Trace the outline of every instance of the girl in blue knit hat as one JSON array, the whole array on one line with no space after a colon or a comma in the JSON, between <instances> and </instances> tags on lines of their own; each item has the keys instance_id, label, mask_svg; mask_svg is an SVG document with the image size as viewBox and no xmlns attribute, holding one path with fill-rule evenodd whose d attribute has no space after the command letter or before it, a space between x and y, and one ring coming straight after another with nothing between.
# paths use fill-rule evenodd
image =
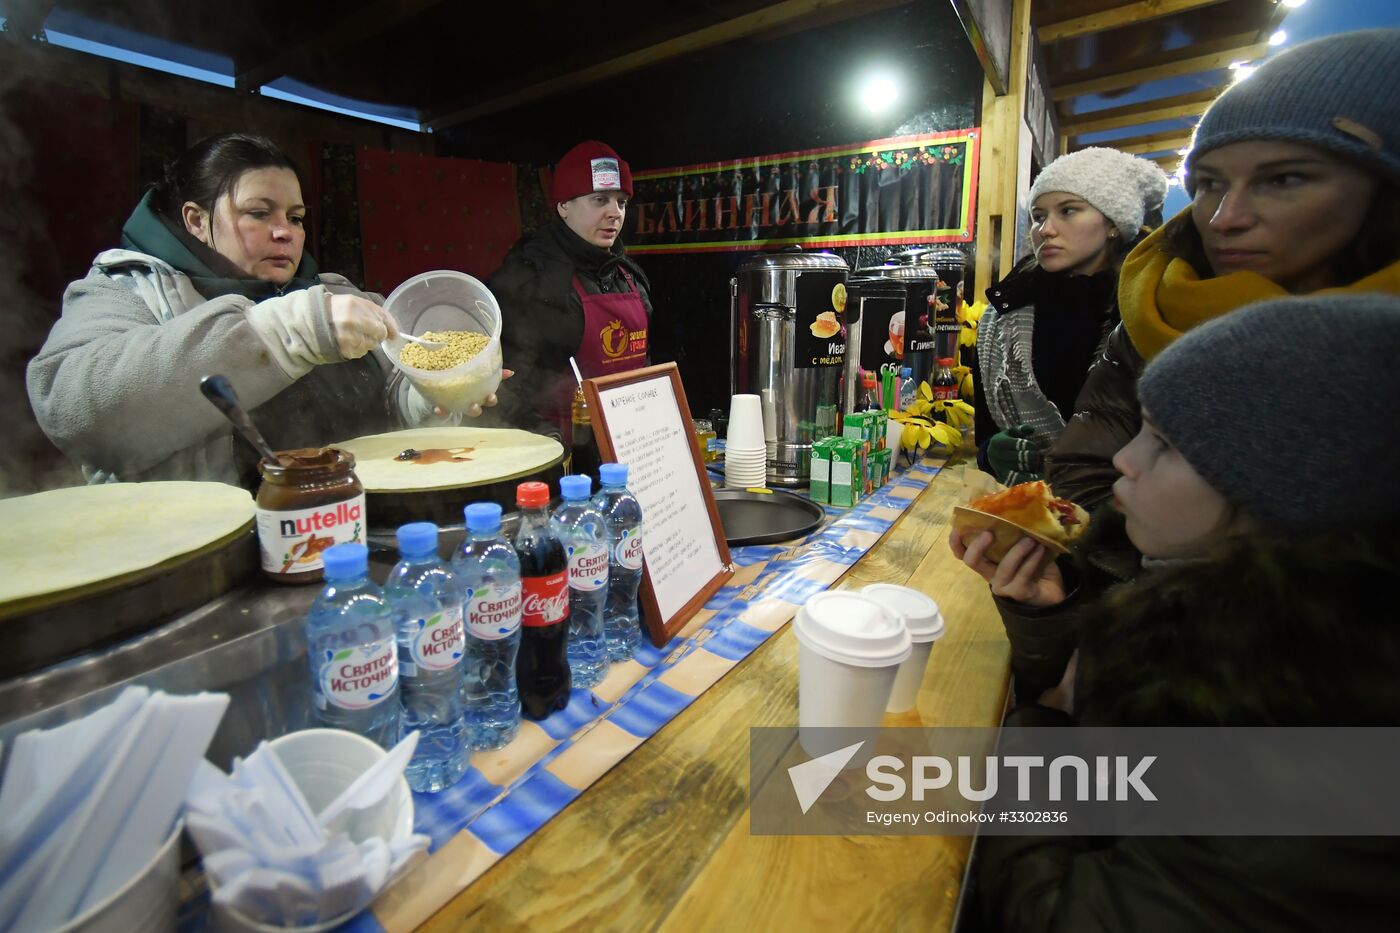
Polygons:
<instances>
[{"instance_id":1,"label":"girl in blue knit hat","mask_svg":"<svg viewBox=\"0 0 1400 933\"><path fill-rule=\"evenodd\" d=\"M1019 702L1007 725L1129 727L1280 727L1395 726L1400 719L1400 634L1393 613L1400 582L1400 500L1388 482L1389 465L1400 459L1400 366L1400 298L1383 294L1338 295L1268 300L1204 324L1168 347L1148 365L1139 383L1143 426L1116 456L1115 513L1098 513L1076 556L1037 573L1039 546L1025 538L997 565L982 560L991 533L954 548L992 584L1010 638ZM1389 930L1400 913L1400 839L1332 837L1128 837L1105 839L1042 837L981 839L978 884L986 931L1227 930ZM1145 558L1132 568L1103 562L1092 537L1109 514L1121 515L1126 533ZM1323 318L1349 334L1336 350L1336 372L1316 379L1310 327ZM1298 437L1295 419L1315 406L1336 413ZM1206 380L1217 384L1214 396L1200 391ZM1282 813L1277 828L1287 832L1290 814Z\"/></svg>"},{"instance_id":2,"label":"girl in blue knit hat","mask_svg":"<svg viewBox=\"0 0 1400 933\"><path fill-rule=\"evenodd\" d=\"M1256 301L1293 294L1376 292L1400 294L1400 89L1400 28L1347 33L1306 43L1273 58L1220 96L1201 119L1186 164L1186 187L1193 197L1192 206L1139 244L1125 260L1119 280L1120 324L1087 380L1068 426L1045 456L1045 477L1057 493L1092 509L1108 501L1115 476L1111 458L1134 436L1140 424L1135 384L1144 366L1190 329ZM1330 368L1328 346L1349 336L1321 318L1297 338L1309 341L1316 354L1312 367L1325 379ZM1221 356L1218 373L1234 362ZM1212 393L1214 377L1198 389Z\"/></svg>"}]
</instances>

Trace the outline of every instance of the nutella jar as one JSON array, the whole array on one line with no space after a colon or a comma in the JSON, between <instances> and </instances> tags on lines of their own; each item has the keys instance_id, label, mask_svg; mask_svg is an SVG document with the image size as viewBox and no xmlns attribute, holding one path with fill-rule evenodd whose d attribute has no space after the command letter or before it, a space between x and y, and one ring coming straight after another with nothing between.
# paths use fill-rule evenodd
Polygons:
<instances>
[{"instance_id":1,"label":"nutella jar","mask_svg":"<svg viewBox=\"0 0 1400 933\"><path fill-rule=\"evenodd\" d=\"M335 448L310 448L278 452L278 463L263 461L258 466L263 479L256 497L257 525L262 567L266 575L279 583L309 583L322 581L323 552L333 545L348 542L364 542L365 497L362 485L353 472L354 455Z\"/></svg>"}]
</instances>

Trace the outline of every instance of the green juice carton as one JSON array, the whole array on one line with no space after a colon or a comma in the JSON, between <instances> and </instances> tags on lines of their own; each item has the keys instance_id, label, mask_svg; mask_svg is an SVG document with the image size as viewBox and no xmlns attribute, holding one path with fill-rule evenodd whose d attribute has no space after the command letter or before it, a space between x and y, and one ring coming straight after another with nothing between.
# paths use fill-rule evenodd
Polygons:
<instances>
[{"instance_id":1,"label":"green juice carton","mask_svg":"<svg viewBox=\"0 0 1400 933\"><path fill-rule=\"evenodd\" d=\"M833 442L839 440L832 435L818 440L812 445L810 461L810 493L812 501L821 504L831 503L831 475Z\"/></svg>"},{"instance_id":2,"label":"green juice carton","mask_svg":"<svg viewBox=\"0 0 1400 933\"><path fill-rule=\"evenodd\" d=\"M875 476L873 481L876 488L883 487L891 478L892 451L886 447L874 452L876 467Z\"/></svg>"},{"instance_id":3,"label":"green juice carton","mask_svg":"<svg viewBox=\"0 0 1400 933\"><path fill-rule=\"evenodd\" d=\"M829 500L830 504L840 507L852 507L858 502L861 479L859 471L863 441L848 437L832 438L830 467Z\"/></svg>"},{"instance_id":4,"label":"green juice carton","mask_svg":"<svg viewBox=\"0 0 1400 933\"><path fill-rule=\"evenodd\" d=\"M864 440L866 436L865 412L855 412L844 415L841 437Z\"/></svg>"}]
</instances>

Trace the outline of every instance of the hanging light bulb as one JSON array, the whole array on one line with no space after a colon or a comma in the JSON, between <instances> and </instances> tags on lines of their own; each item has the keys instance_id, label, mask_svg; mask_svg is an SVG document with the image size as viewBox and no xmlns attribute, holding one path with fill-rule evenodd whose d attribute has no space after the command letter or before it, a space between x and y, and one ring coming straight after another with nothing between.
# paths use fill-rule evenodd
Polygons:
<instances>
[{"instance_id":1,"label":"hanging light bulb","mask_svg":"<svg viewBox=\"0 0 1400 933\"><path fill-rule=\"evenodd\" d=\"M899 89L893 78L885 74L879 74L868 77L860 90L860 97L865 107L873 113L879 113L888 109L899 98Z\"/></svg>"}]
</instances>

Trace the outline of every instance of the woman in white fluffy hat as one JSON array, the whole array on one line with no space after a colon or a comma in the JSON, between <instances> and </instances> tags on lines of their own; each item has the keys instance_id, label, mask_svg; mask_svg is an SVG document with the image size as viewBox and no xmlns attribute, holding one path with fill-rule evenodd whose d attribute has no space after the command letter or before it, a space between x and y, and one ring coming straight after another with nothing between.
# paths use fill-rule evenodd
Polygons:
<instances>
[{"instance_id":1,"label":"woman in white fluffy hat","mask_svg":"<svg viewBox=\"0 0 1400 933\"><path fill-rule=\"evenodd\" d=\"M1089 148L1057 158L1040 173L1030 191L1032 255L987 291L989 309L980 322L977 357L979 465L1007 485L1039 478L1042 453L1063 431L1092 362L1118 320L1116 289L1119 264L1145 232L1144 222L1158 223L1167 187L1167 177L1155 163L1106 148Z\"/></svg>"}]
</instances>

